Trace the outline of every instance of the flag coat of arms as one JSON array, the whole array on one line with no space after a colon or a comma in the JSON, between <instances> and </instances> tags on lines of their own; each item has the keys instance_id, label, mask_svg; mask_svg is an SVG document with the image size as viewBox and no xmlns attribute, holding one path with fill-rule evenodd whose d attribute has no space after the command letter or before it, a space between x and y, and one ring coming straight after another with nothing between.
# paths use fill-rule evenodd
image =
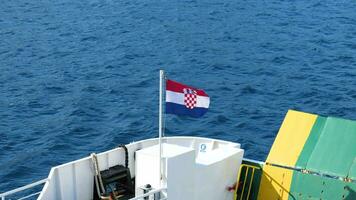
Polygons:
<instances>
[{"instance_id":1,"label":"flag coat of arms","mask_svg":"<svg viewBox=\"0 0 356 200\"><path fill-rule=\"evenodd\" d=\"M207 111L209 107L210 101L209 97L203 90L194 88L177 82L171 80L166 80L166 114L187 115L193 117L200 117L204 115Z\"/></svg>"}]
</instances>

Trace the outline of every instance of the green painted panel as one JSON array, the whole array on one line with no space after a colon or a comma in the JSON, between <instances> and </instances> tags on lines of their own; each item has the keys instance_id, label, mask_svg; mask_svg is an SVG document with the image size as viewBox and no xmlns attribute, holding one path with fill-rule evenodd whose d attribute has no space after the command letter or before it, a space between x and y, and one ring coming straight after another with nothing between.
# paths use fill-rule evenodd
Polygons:
<instances>
[{"instance_id":1,"label":"green painted panel","mask_svg":"<svg viewBox=\"0 0 356 200\"><path fill-rule=\"evenodd\" d=\"M317 119L305 144L302 151L299 156L295 166L299 168L304 168L309 170L326 174L352 178L352 179L356 180L356 121L347 120L336 118L327 118L319 116ZM332 200L336 199L345 200L356 200L356 182L349 183L338 179L311 174L306 174L298 171L294 171L290 191L289 200L320 199L325 200Z\"/></svg>"},{"instance_id":2,"label":"green painted panel","mask_svg":"<svg viewBox=\"0 0 356 200\"><path fill-rule=\"evenodd\" d=\"M344 192L343 196L344 200L355 200L356 198L356 183L349 183L347 184L346 184L344 188Z\"/></svg>"},{"instance_id":3,"label":"green painted panel","mask_svg":"<svg viewBox=\"0 0 356 200\"><path fill-rule=\"evenodd\" d=\"M336 179L309 174L304 174L300 172L294 172L293 181L291 187L289 200L311 199L334 200L338 199L355 200L356 198L356 183L349 183Z\"/></svg>"},{"instance_id":4,"label":"green painted panel","mask_svg":"<svg viewBox=\"0 0 356 200\"><path fill-rule=\"evenodd\" d=\"M356 156L356 122L342 119L329 117L326 121L324 128L314 149L308 161L306 169L323 173L344 177L348 175L354 159Z\"/></svg>"},{"instance_id":5,"label":"green painted panel","mask_svg":"<svg viewBox=\"0 0 356 200\"><path fill-rule=\"evenodd\" d=\"M304 174L300 172L295 171L293 175L293 178L290 190L291 196L290 194L289 200L310 199L320 199L321 197L321 192L323 189L322 179L320 177L306 174Z\"/></svg>"},{"instance_id":6,"label":"green painted panel","mask_svg":"<svg viewBox=\"0 0 356 200\"><path fill-rule=\"evenodd\" d=\"M316 121L306 142L304 145L303 149L299 156L299 157L295 166L301 168L306 168L307 164L308 161L318 141L324 127L326 120L326 119L327 118L318 116Z\"/></svg>"},{"instance_id":7,"label":"green painted panel","mask_svg":"<svg viewBox=\"0 0 356 200\"><path fill-rule=\"evenodd\" d=\"M348 177L354 180L356 180L356 156L355 159L354 158L353 163L351 167L350 168Z\"/></svg>"},{"instance_id":8,"label":"green painted panel","mask_svg":"<svg viewBox=\"0 0 356 200\"><path fill-rule=\"evenodd\" d=\"M323 183L324 185L323 190L322 199L335 200L339 199L342 200L343 198L344 192L344 188L347 183L337 179L325 178L323 178Z\"/></svg>"}]
</instances>

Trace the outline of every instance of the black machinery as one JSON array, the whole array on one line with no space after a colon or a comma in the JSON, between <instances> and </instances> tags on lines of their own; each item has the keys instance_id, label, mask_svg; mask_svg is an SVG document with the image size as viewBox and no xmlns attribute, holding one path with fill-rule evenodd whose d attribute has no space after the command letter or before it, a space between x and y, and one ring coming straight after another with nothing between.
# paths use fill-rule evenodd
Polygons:
<instances>
[{"instance_id":1,"label":"black machinery","mask_svg":"<svg viewBox=\"0 0 356 200\"><path fill-rule=\"evenodd\" d=\"M131 177L130 171L128 167L128 152L127 148L123 145L119 146L125 150L125 166L121 165L117 165L110 168L106 170L100 171L97 159L96 154L91 154L93 165L95 170L94 183L94 195L93 193L94 200L126 200L134 197L135 193L134 188L134 182Z\"/></svg>"}]
</instances>

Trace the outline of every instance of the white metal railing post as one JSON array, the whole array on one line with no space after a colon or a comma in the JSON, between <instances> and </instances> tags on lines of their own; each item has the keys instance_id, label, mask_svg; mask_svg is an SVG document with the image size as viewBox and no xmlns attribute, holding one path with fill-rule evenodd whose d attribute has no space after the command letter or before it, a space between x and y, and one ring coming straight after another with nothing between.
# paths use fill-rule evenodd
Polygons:
<instances>
[{"instance_id":1,"label":"white metal railing post","mask_svg":"<svg viewBox=\"0 0 356 200\"><path fill-rule=\"evenodd\" d=\"M159 75L160 73L159 90L159 170L159 185L161 188L162 174L162 137L163 119L163 93L164 75L164 71L162 70L160 70Z\"/></svg>"},{"instance_id":2,"label":"white metal railing post","mask_svg":"<svg viewBox=\"0 0 356 200\"><path fill-rule=\"evenodd\" d=\"M42 180L26 185L15 189L7 192L3 193L0 194L1 200L5 200L6 196L7 196L23 191L39 185L46 183L48 179L42 179ZM22 199L30 197L32 195L28 195L28 196L22 198Z\"/></svg>"},{"instance_id":3,"label":"white metal railing post","mask_svg":"<svg viewBox=\"0 0 356 200\"><path fill-rule=\"evenodd\" d=\"M153 190L140 196L135 197L128 200L141 200L146 197L148 197L154 194L159 193L160 193L166 190L166 188L160 188L162 189ZM161 197L160 196L160 200L166 199L167 198Z\"/></svg>"}]
</instances>

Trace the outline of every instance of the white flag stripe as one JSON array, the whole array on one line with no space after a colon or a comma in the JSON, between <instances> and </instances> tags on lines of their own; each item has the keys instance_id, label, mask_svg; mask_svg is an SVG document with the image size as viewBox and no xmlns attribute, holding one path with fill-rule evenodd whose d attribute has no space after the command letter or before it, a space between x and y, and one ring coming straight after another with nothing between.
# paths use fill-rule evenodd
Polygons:
<instances>
[{"instance_id":1,"label":"white flag stripe","mask_svg":"<svg viewBox=\"0 0 356 200\"><path fill-rule=\"evenodd\" d=\"M184 94L182 93L175 92L167 90L166 91L166 102L169 102L178 104L185 105L184 102ZM197 95L197 104L194 106L197 107L209 108L210 100L210 98L205 96L201 96Z\"/></svg>"}]
</instances>

